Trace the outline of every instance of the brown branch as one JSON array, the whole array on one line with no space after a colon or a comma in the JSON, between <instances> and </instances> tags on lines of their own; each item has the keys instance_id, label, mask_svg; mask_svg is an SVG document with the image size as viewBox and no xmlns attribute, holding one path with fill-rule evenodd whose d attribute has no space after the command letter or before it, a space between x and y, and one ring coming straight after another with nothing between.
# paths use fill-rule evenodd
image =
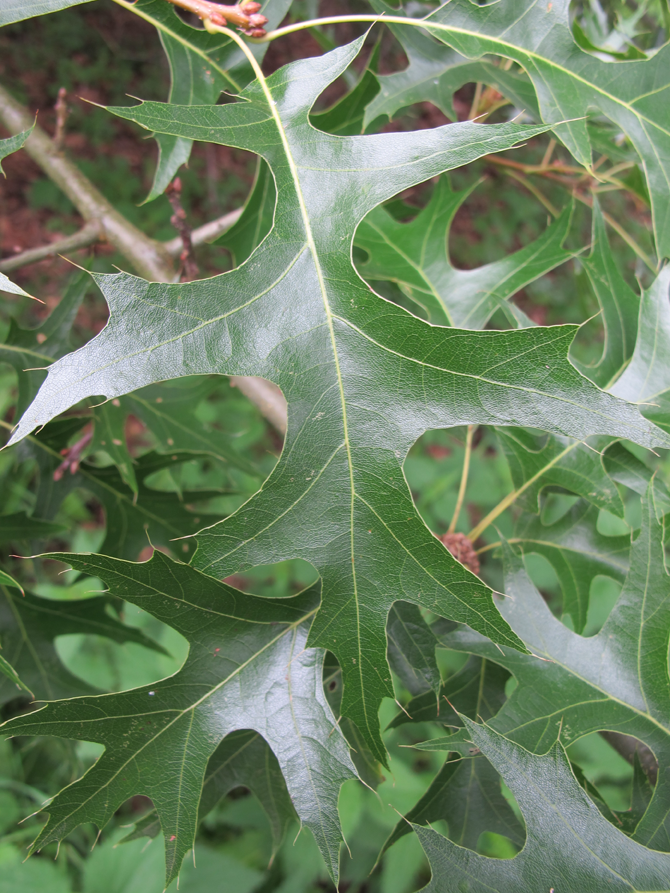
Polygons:
<instances>
[{"instance_id":1,"label":"brown branch","mask_svg":"<svg viewBox=\"0 0 670 893\"><path fill-rule=\"evenodd\" d=\"M176 177L167 187L165 192L174 212L171 218L172 225L177 229L182 245L182 249L179 255L180 265L179 277L181 281L192 281L197 278L199 271L195 257L190 228L186 221L186 212L181 203L181 181L180 177Z\"/></svg>"},{"instance_id":2,"label":"brown branch","mask_svg":"<svg viewBox=\"0 0 670 893\"><path fill-rule=\"evenodd\" d=\"M24 147L30 156L69 198L86 221L97 220L105 236L132 264L141 277L154 281L173 282L175 277L171 257L159 243L151 239L125 219L68 158L58 152L49 136L37 124ZM0 85L0 120L12 135L31 128L34 118Z\"/></svg>"},{"instance_id":3,"label":"brown branch","mask_svg":"<svg viewBox=\"0 0 670 893\"><path fill-rule=\"evenodd\" d=\"M0 261L0 272L7 273L41 260L84 248L105 239L99 220L91 220L76 233L43 246L32 248ZM204 243L212 242L231 227L239 218L243 209L238 208L193 230L190 235L192 244L194 248ZM161 243L164 250L172 257L178 257L183 249L182 239L178 236L171 240Z\"/></svg>"},{"instance_id":4,"label":"brown branch","mask_svg":"<svg viewBox=\"0 0 670 893\"><path fill-rule=\"evenodd\" d=\"M0 272L7 273L22 267L42 260L46 258L51 257L90 246L103 238L102 228L98 220L91 220L75 234L55 241L46 245L24 251L14 256L0 261Z\"/></svg>"},{"instance_id":5,"label":"brown branch","mask_svg":"<svg viewBox=\"0 0 670 893\"><path fill-rule=\"evenodd\" d=\"M264 37L266 33L263 27L267 22L267 18L259 13L261 3L246 0L234 6L228 6L206 0L167 0L171 3L196 15L206 24L224 27L230 23L237 25L242 32L249 36L256 38Z\"/></svg>"},{"instance_id":6,"label":"brown branch","mask_svg":"<svg viewBox=\"0 0 670 893\"><path fill-rule=\"evenodd\" d=\"M240 207L221 216L197 228L191 232L191 241L193 246L196 247L204 243L209 243L214 241L236 223L244 209ZM173 239L162 243L165 250L173 257L177 257L183 249L182 239L178 236Z\"/></svg>"},{"instance_id":7,"label":"brown branch","mask_svg":"<svg viewBox=\"0 0 670 893\"><path fill-rule=\"evenodd\" d=\"M65 128L69 110L66 100L67 92L65 87L61 87L58 92L57 102L54 107L56 112L56 127L53 139L53 144L57 151L61 151L63 147L65 132Z\"/></svg>"}]
</instances>

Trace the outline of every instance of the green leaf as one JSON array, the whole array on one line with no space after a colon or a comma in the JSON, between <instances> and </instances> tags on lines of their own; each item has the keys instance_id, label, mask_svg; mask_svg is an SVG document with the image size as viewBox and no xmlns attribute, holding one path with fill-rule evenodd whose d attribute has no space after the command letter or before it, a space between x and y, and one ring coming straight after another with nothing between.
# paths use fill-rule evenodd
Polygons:
<instances>
[{"instance_id":1,"label":"green leaf","mask_svg":"<svg viewBox=\"0 0 670 893\"><path fill-rule=\"evenodd\" d=\"M78 570L101 576L114 594L138 606L180 632L190 643L189 656L180 671L169 679L127 692L51 703L28 716L18 717L2 726L6 734L46 734L104 743L106 751L82 779L65 789L49 804L49 819L33 846L39 849L52 840L59 840L82 822L92 821L102 829L125 799L140 793L150 797L157 811L166 842L166 885L177 876L183 857L193 846L203 785L209 760L228 733L251 728L265 739L279 762L292 800L303 823L313 832L332 875L337 877L340 835L336 804L341 784L355 775L347 747L324 697L322 682L323 651L305 648L309 621L318 603L318 593L311 589L291 599L261 598L240 592L156 551L150 561L138 565L103 556L58 555Z\"/></svg>"},{"instance_id":2,"label":"green leaf","mask_svg":"<svg viewBox=\"0 0 670 893\"><path fill-rule=\"evenodd\" d=\"M543 753L559 734L566 744L597 730L612 730L635 736L652 749L662 767L670 761L670 682L667 657L670 634L670 589L664 563L663 530L657 521L650 491L643 501L642 528L631 549L631 567L618 601L598 634L586 639L568 629L553 615L530 580L520 559L506 545L505 562L505 596L500 610L528 646L533 656L498 648L473 632L464 629L442 636L442 642L449 647L474 653L503 665L516 677L518 685L491 722L493 728L531 751ZM650 806L635 830L635 839L655 849L670 850L670 776L660 771ZM430 749L454 749L448 737L427 743Z\"/></svg>"},{"instance_id":3,"label":"green leaf","mask_svg":"<svg viewBox=\"0 0 670 893\"><path fill-rule=\"evenodd\" d=\"M598 200L594 197L593 210L592 249L588 257L581 259L601 309L604 332L603 353L595 365L575 363L581 372L601 387L606 388L613 382L632 355L635 339L640 300L623 277L615 260L608 239L605 221Z\"/></svg>"},{"instance_id":4,"label":"green leaf","mask_svg":"<svg viewBox=\"0 0 670 893\"><path fill-rule=\"evenodd\" d=\"M536 91L543 120L552 125L555 133L579 162L588 167L592 162L586 119L589 110L595 107L621 128L631 141L642 159L650 191L654 229L659 257L670 255L670 44L661 48L648 60L625 63L625 78L620 64L603 61L585 52L575 42L570 28L568 0L553 0L551 5L537 3L521 6L513 0L504 0L481 8L467 0L450 0L424 20L430 33L467 57L476 59L489 52L517 61L528 74Z\"/></svg>"},{"instance_id":5,"label":"green leaf","mask_svg":"<svg viewBox=\"0 0 670 893\"><path fill-rule=\"evenodd\" d=\"M55 536L67 529L63 526L34 516L29 516L25 513L13 513L15 514L0 515L0 545Z\"/></svg>"},{"instance_id":6,"label":"green leaf","mask_svg":"<svg viewBox=\"0 0 670 893\"><path fill-rule=\"evenodd\" d=\"M295 818L295 812L276 757L261 736L255 731L244 730L230 733L221 743L210 758L205 775L199 806L198 820L202 820L228 792L243 785L256 795L270 822L274 855L283 840L289 825ZM146 836L154 837L162 831L157 812L153 810L139 821L133 831L123 841L128 841Z\"/></svg>"},{"instance_id":7,"label":"green leaf","mask_svg":"<svg viewBox=\"0 0 670 893\"><path fill-rule=\"evenodd\" d=\"M624 506L616 487L605 470L601 453L586 444L551 435L541 439L526 429L497 429L498 440L508 462L515 489L523 491L515 502L526 510L535 513L540 513L540 495L545 488L560 488L579 495L598 508L609 511L622 518L624 514Z\"/></svg>"},{"instance_id":8,"label":"green leaf","mask_svg":"<svg viewBox=\"0 0 670 893\"><path fill-rule=\"evenodd\" d=\"M276 191L270 167L259 157L253 188L246 202L241 215L234 225L217 240L216 244L224 245L231 254L234 266L240 266L260 244L270 231L273 223L276 198Z\"/></svg>"},{"instance_id":9,"label":"green leaf","mask_svg":"<svg viewBox=\"0 0 670 893\"><path fill-rule=\"evenodd\" d=\"M506 700L505 686L509 678L509 673L497 663L471 655L462 669L448 678L442 686L437 700L428 693L412 698L406 706L406 712L400 711L388 727L395 728L407 723L410 719L414 722L438 722L445 725L461 726L460 714L465 715L473 719L480 718L486 721L496 715ZM449 633L445 633L439 640L452 648L452 641Z\"/></svg>"},{"instance_id":10,"label":"green leaf","mask_svg":"<svg viewBox=\"0 0 670 893\"><path fill-rule=\"evenodd\" d=\"M247 59L236 44L228 37L186 24L178 15L174 7L161 0L140 0L132 5L132 11L154 25L158 32L170 65L171 85L168 102L176 104L187 105L214 105L223 91L238 95L253 77L253 71ZM151 201L162 194L181 166L187 163L190 157L193 141L184 137L158 132L155 136L159 150L159 158L152 186L146 201ZM264 0L262 13L268 20L267 29L275 28L286 14L293 0ZM261 63L269 44L256 44L249 47L257 61Z\"/></svg>"},{"instance_id":11,"label":"green leaf","mask_svg":"<svg viewBox=\"0 0 670 893\"><path fill-rule=\"evenodd\" d=\"M381 116L392 118L398 110L418 102L430 101L454 122L458 117L453 107L453 94L467 83L479 81L491 86L506 96L520 109L533 114L536 121L540 121L536 97L531 83L526 75L504 70L488 61L472 61L454 50L448 51L430 36L417 28L396 24L388 24L389 28L402 47L408 59L407 69L388 75L378 76L379 93L369 104L365 114L365 126ZM393 16L404 15L403 11L390 6L380 0L372 0L372 6L378 12Z\"/></svg>"},{"instance_id":12,"label":"green leaf","mask_svg":"<svg viewBox=\"0 0 670 893\"><path fill-rule=\"evenodd\" d=\"M16 588L20 590L24 594L22 586L8 573L0 569L0 585L8 586Z\"/></svg>"},{"instance_id":13,"label":"green leaf","mask_svg":"<svg viewBox=\"0 0 670 893\"><path fill-rule=\"evenodd\" d=\"M65 9L91 0L4 0L0 9L0 27L30 18Z\"/></svg>"},{"instance_id":14,"label":"green leaf","mask_svg":"<svg viewBox=\"0 0 670 893\"><path fill-rule=\"evenodd\" d=\"M621 376L610 389L611 392L631 401L642 401L654 409L663 393L670 390L670 265L666 265L649 288L644 291L640 302L637 338L631 360Z\"/></svg>"},{"instance_id":15,"label":"green leaf","mask_svg":"<svg viewBox=\"0 0 670 893\"><path fill-rule=\"evenodd\" d=\"M58 636L79 633L103 636L119 643L132 642L163 653L164 649L140 631L125 625L108 612L113 600L106 596L63 602L43 598L30 594L17 596L3 587L0 591L0 638L4 656L37 699L65 698L98 690L71 673L60 661L53 643ZM16 697L16 688L5 679L0 679L0 702L4 703Z\"/></svg>"},{"instance_id":16,"label":"green leaf","mask_svg":"<svg viewBox=\"0 0 670 893\"><path fill-rule=\"evenodd\" d=\"M31 134L35 125L33 124L30 128L5 139L0 139L0 173L7 177L2 167L2 160L11 154L23 147L28 138ZM0 273L0 285L6 285L8 281L5 275ZM3 11L0 9L0 26L2 22ZM12 287L8 289L3 287L3 291L12 291ZM20 291L14 293L27 295L27 293ZM14 289L19 288L11 283L10 284Z\"/></svg>"},{"instance_id":17,"label":"green leaf","mask_svg":"<svg viewBox=\"0 0 670 893\"><path fill-rule=\"evenodd\" d=\"M470 893L536 893L540 890L554 890L561 893L600 893L605 889L615 891L666 891L670 869L670 855L654 852L631 840L606 820L578 784L561 744L556 742L545 755L535 755L498 734L491 727L477 724L465 718L472 742L500 773L517 800L526 824L526 842L522 852L512 859L490 859L459 847L433 830L414 824L414 828L430 862L432 873L431 883L424 888L425 893L444 893L448 890L466 890Z\"/></svg>"},{"instance_id":18,"label":"green leaf","mask_svg":"<svg viewBox=\"0 0 670 893\"><path fill-rule=\"evenodd\" d=\"M34 695L27 686L22 681L14 669L5 659L1 654L0 657L0 672L12 683L17 687L24 690L29 695L33 701Z\"/></svg>"},{"instance_id":19,"label":"green leaf","mask_svg":"<svg viewBox=\"0 0 670 893\"><path fill-rule=\"evenodd\" d=\"M55 517L65 497L74 489L83 488L91 492L104 506L106 518L106 535L102 547L122 557L133 559L147 546L165 547L185 555L191 555L195 546L193 539L185 539L178 543L173 541L194 534L204 519L189 507L222 494L217 490L175 492L153 488L145 482L154 474L194 458L188 453L173 453L166 455L148 452L136 460L135 469L138 490L134 493L126 484L114 465L99 467L84 461L80 463L74 475L67 470L59 480L54 480L54 472L63 458L61 453L73 433L78 431L82 420L77 418L54 423L43 430L39 436L30 439L30 445L40 468L40 486L37 493L36 512L47 519Z\"/></svg>"},{"instance_id":20,"label":"green leaf","mask_svg":"<svg viewBox=\"0 0 670 893\"><path fill-rule=\"evenodd\" d=\"M379 279L395 281L410 298L423 308L430 322L439 325L452 325L472 329L483 329L495 310L502 307L516 328L519 311L508 300L528 284L571 258L574 254L561 248L570 227L572 209L569 205L535 242L501 260L472 270L457 269L451 263L448 251L449 231L456 213L473 188L454 193L446 176L441 178L427 206L409 224L396 221L384 208L377 208L366 217L357 230L355 243L369 254L367 262L359 265L360 274L371 280Z\"/></svg>"},{"instance_id":21,"label":"green leaf","mask_svg":"<svg viewBox=\"0 0 670 893\"><path fill-rule=\"evenodd\" d=\"M652 470L639 459L632 454L621 442L616 442L605 450L603 460L607 474L615 481L642 496L646 493L649 484L654 474ZM656 477L654 481L655 507L662 516L670 511L670 493L663 481Z\"/></svg>"},{"instance_id":22,"label":"green leaf","mask_svg":"<svg viewBox=\"0 0 670 893\"><path fill-rule=\"evenodd\" d=\"M563 612L571 616L575 631L581 631L586 623L591 583L596 575L605 575L619 581L623 580L628 568L628 555L631 541L627 535L605 536L597 531L598 510L584 500L580 500L554 524L545 525L539 517L532 515L522 515L515 528L515 535L511 542L518 544L525 553L537 553L546 558L556 571L563 594Z\"/></svg>"},{"instance_id":23,"label":"green leaf","mask_svg":"<svg viewBox=\"0 0 670 893\"><path fill-rule=\"evenodd\" d=\"M344 675L343 713L355 722L375 757L385 759L376 716L382 697L393 695L386 659L385 617L397 596L482 631L499 643L521 647L496 610L487 587L450 556L417 515L401 467L411 444L427 429L467 424L528 425L579 438L596 433L625 437L644 445L670 442L632 407L593 387L566 360L575 327L535 328L509 332L467 332L431 326L374 294L361 280L351 264L351 245L357 224L375 206L408 186L543 131L514 124L482 125L470 122L410 133L336 138L313 129L308 114L318 95L349 66L362 46L360 40L321 57L298 61L246 89L240 102L203 109L148 103L115 112L151 130L204 139L260 152L273 170L278 195L274 229L240 269L195 283L151 284L128 275L95 276L111 307L108 326L90 344L51 367L47 381L15 432L14 441L88 395L114 397L153 382L197 373L254 374L275 381L288 399L288 433L280 462L260 491L235 514L199 535L196 566L219 579L253 566L299 557L312 563L322 576L322 605L310 631L309 645L330 649L339 659Z\"/></svg>"},{"instance_id":24,"label":"green leaf","mask_svg":"<svg viewBox=\"0 0 670 893\"><path fill-rule=\"evenodd\" d=\"M488 831L508 837L520 848L524 841L524 831L507 800L502 793L499 774L485 757L476 754L468 757L454 756L448 759L419 802L398 823L385 844L385 850L412 830L411 825L429 824L433 821L447 820L449 839L460 846L476 849L481 834Z\"/></svg>"},{"instance_id":25,"label":"green leaf","mask_svg":"<svg viewBox=\"0 0 670 893\"><path fill-rule=\"evenodd\" d=\"M14 283L4 274L0 272L0 291L19 295L31 298L32 296L20 287Z\"/></svg>"},{"instance_id":26,"label":"green leaf","mask_svg":"<svg viewBox=\"0 0 670 893\"><path fill-rule=\"evenodd\" d=\"M401 601L395 603L389 612L387 624L388 654L390 665L408 691L414 696L427 692L438 693L441 685L440 673L435 658L435 648L438 642L416 606Z\"/></svg>"},{"instance_id":27,"label":"green leaf","mask_svg":"<svg viewBox=\"0 0 670 893\"><path fill-rule=\"evenodd\" d=\"M16 370L18 377L17 417L24 412L27 407L34 399L44 378L44 373L48 365L71 349L70 332L80 305L92 284L90 276L86 273L79 273L70 280L58 305L44 321L34 329L21 329L12 317L10 326L4 343L0 344L0 361L9 364Z\"/></svg>"}]
</instances>

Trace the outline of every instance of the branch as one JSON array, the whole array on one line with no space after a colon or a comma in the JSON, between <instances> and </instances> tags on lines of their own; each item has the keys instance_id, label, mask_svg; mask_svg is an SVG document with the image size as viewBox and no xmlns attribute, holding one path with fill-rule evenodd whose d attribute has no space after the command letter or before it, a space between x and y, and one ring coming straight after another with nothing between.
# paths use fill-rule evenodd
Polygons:
<instances>
[{"instance_id":1,"label":"branch","mask_svg":"<svg viewBox=\"0 0 670 893\"><path fill-rule=\"evenodd\" d=\"M165 245L149 238L119 213L72 162L59 153L46 133L37 124L24 146L32 158L71 200L83 218L99 227L101 236L107 238L132 265L138 274L149 281L175 282L175 272L172 262L173 240ZM287 420L286 400L278 387L260 378L232 376L231 380L260 410L283 436L286 432ZM0 85L0 121L14 135L33 126L33 117ZM214 238L234 223L241 213L239 209L194 231L193 240L195 245ZM182 250L182 241L178 237L176 255ZM17 256L3 262L19 261ZM55 243L44 248L53 249Z\"/></svg>"},{"instance_id":2,"label":"branch","mask_svg":"<svg viewBox=\"0 0 670 893\"><path fill-rule=\"evenodd\" d=\"M98 219L90 221L76 233L45 245L24 251L14 256L0 260L0 272L7 273L27 265L38 262L44 259L84 248L104 239L105 235ZM192 231L191 240L194 247L213 241L230 228L239 218L243 209L238 208ZM183 244L180 236L160 244L171 257L178 257L183 249Z\"/></svg>"},{"instance_id":3,"label":"branch","mask_svg":"<svg viewBox=\"0 0 670 893\"><path fill-rule=\"evenodd\" d=\"M29 249L14 256L0 261L0 272L6 273L24 266L70 251L81 249L95 243L103 238L103 231L99 220L93 218L81 229L76 233L40 247Z\"/></svg>"},{"instance_id":4,"label":"branch","mask_svg":"<svg viewBox=\"0 0 670 893\"><path fill-rule=\"evenodd\" d=\"M203 225L197 228L191 232L191 240L194 247L214 241L237 222L242 213L243 208L238 208L231 211L218 218ZM178 257L184 247L181 238L178 236L173 239L162 243L164 249L173 257Z\"/></svg>"},{"instance_id":5,"label":"branch","mask_svg":"<svg viewBox=\"0 0 670 893\"><path fill-rule=\"evenodd\" d=\"M37 125L23 147L33 159L69 198L86 221L97 220L105 236L132 264L140 276L152 281L173 282L175 277L171 257L159 243L151 239L125 219L71 161L60 153L46 132ZM34 118L0 85L0 120L12 135L30 128Z\"/></svg>"}]
</instances>

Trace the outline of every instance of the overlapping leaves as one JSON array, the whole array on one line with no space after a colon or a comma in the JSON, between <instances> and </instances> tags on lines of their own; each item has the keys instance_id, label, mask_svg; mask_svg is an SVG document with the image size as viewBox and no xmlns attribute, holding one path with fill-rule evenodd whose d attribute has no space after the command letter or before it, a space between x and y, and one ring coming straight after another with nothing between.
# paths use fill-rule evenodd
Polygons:
<instances>
[{"instance_id":1,"label":"overlapping leaves","mask_svg":"<svg viewBox=\"0 0 670 893\"><path fill-rule=\"evenodd\" d=\"M355 775L346 744L325 699L322 683L323 651L304 648L310 621L318 603L318 593L310 590L292 599L265 599L244 594L156 551L148 563L134 564L102 556L58 555L77 569L103 577L111 592L138 606L180 632L190 643L189 657L178 673L155 684L123 693L52 702L37 711L10 721L4 728L11 734L54 735L104 743L105 753L83 778L60 793L48 806L49 820L33 846L38 849L88 820L103 828L125 799L143 793L154 803L166 841L166 883L176 877L186 852L193 846L202 791L209 761L228 734L253 729L268 743L279 763L298 815L315 836L332 874L337 875L340 839L337 800L342 782Z\"/></svg>"},{"instance_id":2,"label":"overlapping leaves","mask_svg":"<svg viewBox=\"0 0 670 893\"><path fill-rule=\"evenodd\" d=\"M404 187L539 132L539 128L467 123L413 133L336 138L313 129L308 114L318 94L350 64L361 46L359 41L318 58L296 63L247 88L238 102L216 107L180 107L149 103L116 112L151 130L224 143L260 152L272 169L277 189L275 227L246 263L231 273L195 284L153 285L124 274L95 277L112 309L108 327L87 346L52 366L46 383L14 434L15 441L83 397L101 394L111 398L151 382L202 372L260 375L278 382L289 402L289 428L282 459L264 486L238 513L199 535L196 566L217 577L296 556L312 562L322 576L322 604L312 626L309 642L335 652L344 673L343 712L357 723L368 745L383 759L376 714L382 696L393 695L386 663L385 618L397 595L472 626L504 645L523 647L506 627L482 583L458 564L422 524L412 505L402 472L402 461L413 441L426 429L472 422L535 426L577 438L596 433L624 436L643 444L664 443L664 436L641 417L637 409L601 392L576 373L565 357L574 331L569 327L476 333L433 328L372 293L354 272L349 254L356 226L369 210Z\"/></svg>"}]
</instances>

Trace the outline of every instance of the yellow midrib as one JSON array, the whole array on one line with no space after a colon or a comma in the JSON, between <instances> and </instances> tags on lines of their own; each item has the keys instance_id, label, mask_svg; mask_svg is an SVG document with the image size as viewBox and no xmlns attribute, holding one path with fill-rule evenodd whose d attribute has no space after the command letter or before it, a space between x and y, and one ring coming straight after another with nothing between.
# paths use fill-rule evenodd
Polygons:
<instances>
[{"instance_id":1,"label":"yellow midrib","mask_svg":"<svg viewBox=\"0 0 670 893\"><path fill-rule=\"evenodd\" d=\"M354 522L355 491L345 395L333 323L333 317L328 298L325 282L316 247L298 173L284 127L273 98L261 69L245 43L233 32L229 32L244 52L253 68L274 119L282 144L294 185L309 249L312 256L319 284L327 321L335 365L342 412L344 442L346 447L350 486L350 544L354 602L356 607L357 671L359 675L361 692L364 688L362 669L362 657L360 612L355 561ZM365 697L361 696L361 703L368 729L375 729L369 724Z\"/></svg>"}]
</instances>

